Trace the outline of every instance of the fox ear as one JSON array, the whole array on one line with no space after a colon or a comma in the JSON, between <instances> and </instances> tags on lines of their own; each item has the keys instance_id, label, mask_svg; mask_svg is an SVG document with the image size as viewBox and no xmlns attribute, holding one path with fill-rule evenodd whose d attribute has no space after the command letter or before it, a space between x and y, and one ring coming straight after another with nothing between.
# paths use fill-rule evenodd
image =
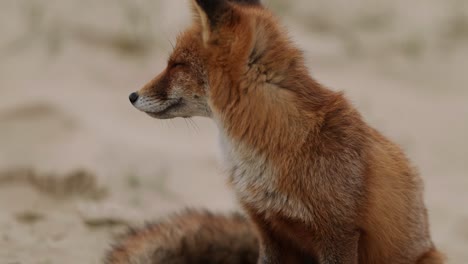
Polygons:
<instances>
[{"instance_id":1,"label":"fox ear","mask_svg":"<svg viewBox=\"0 0 468 264\"><path fill-rule=\"evenodd\" d=\"M218 26L222 23L231 9L231 7L228 0L192 0L192 6L194 10L196 15L200 18L202 26L203 33L203 40L206 44L209 41L211 33L216 30Z\"/></svg>"},{"instance_id":2,"label":"fox ear","mask_svg":"<svg viewBox=\"0 0 468 264\"><path fill-rule=\"evenodd\" d=\"M260 6L262 5L260 0L229 0L232 2L241 4L250 5Z\"/></svg>"}]
</instances>

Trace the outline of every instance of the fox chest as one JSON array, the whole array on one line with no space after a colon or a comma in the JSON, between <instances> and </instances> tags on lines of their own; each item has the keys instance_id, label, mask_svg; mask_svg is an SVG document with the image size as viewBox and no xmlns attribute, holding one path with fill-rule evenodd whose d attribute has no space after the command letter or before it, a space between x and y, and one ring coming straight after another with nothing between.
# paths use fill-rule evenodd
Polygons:
<instances>
[{"instance_id":1,"label":"fox chest","mask_svg":"<svg viewBox=\"0 0 468 264\"><path fill-rule=\"evenodd\" d=\"M238 194L247 195L255 195L254 190L265 191L272 188L271 184L274 173L268 164L267 160L259 155L256 154L247 147L237 143L222 135L220 137L220 143L223 166L228 173L229 179Z\"/></svg>"},{"instance_id":2,"label":"fox chest","mask_svg":"<svg viewBox=\"0 0 468 264\"><path fill-rule=\"evenodd\" d=\"M278 185L278 180L279 176L275 169L265 157L256 153L247 147L229 140L227 137L220 136L220 144L223 160L223 165L228 173L229 180L233 187L237 196L243 204L255 209L257 212L265 214L282 212L281 213L293 216L299 211L296 207L300 204L287 194L282 192Z\"/></svg>"}]
</instances>

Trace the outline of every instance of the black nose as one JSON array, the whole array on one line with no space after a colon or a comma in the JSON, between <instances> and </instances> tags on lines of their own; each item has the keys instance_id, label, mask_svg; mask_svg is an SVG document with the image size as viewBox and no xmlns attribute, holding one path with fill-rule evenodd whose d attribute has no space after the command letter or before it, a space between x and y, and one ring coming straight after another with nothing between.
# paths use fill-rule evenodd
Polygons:
<instances>
[{"instance_id":1,"label":"black nose","mask_svg":"<svg viewBox=\"0 0 468 264\"><path fill-rule=\"evenodd\" d=\"M130 94L129 97L130 102L133 104L137 101L139 97L138 93L134 92Z\"/></svg>"}]
</instances>

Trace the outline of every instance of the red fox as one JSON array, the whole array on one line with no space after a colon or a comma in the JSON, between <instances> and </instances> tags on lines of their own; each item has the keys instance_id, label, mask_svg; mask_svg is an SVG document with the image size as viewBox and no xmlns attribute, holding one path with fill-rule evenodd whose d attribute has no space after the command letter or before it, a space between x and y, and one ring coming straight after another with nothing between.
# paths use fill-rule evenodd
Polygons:
<instances>
[{"instance_id":1,"label":"red fox","mask_svg":"<svg viewBox=\"0 0 468 264\"><path fill-rule=\"evenodd\" d=\"M257 0L192 0L191 5L195 18L192 26L180 35L166 69L139 91L130 95L130 101L138 109L157 119L199 116L212 118L219 127L222 148L229 174L229 181L250 221L192 212L134 232L122 240L119 246L108 254L108 263L248 263L271 264L279 263L366 264L441 264L445 260L435 247L430 237L427 213L423 200L423 187L421 179L400 148L364 122L360 115L341 93L327 89L310 77L301 52L289 39L273 14ZM215 251L224 256L231 256L232 262L209 256ZM247 249L238 244L243 242L255 248ZM172 254L172 258L160 259L161 254Z\"/></svg>"}]
</instances>

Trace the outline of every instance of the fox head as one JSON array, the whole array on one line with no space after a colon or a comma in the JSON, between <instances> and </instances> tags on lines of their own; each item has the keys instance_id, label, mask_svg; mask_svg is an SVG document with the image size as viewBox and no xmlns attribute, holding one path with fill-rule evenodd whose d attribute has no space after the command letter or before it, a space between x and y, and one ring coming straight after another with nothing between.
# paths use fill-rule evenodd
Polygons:
<instances>
[{"instance_id":1,"label":"fox head","mask_svg":"<svg viewBox=\"0 0 468 264\"><path fill-rule=\"evenodd\" d=\"M293 59L301 56L298 51L286 52L289 48L287 39L277 25L276 20L261 4L258 0L190 0L194 18L192 26L179 35L174 49L168 60L167 67L157 76L138 91L130 95L130 101L138 109L156 118L165 119L170 118L200 116L211 117L214 111L213 97L218 97L218 108L228 107L229 100L235 100L234 86L242 84L252 87L266 83L282 82L281 76L293 65ZM273 72L272 65L280 61L280 66L276 65Z\"/></svg>"}]
</instances>

